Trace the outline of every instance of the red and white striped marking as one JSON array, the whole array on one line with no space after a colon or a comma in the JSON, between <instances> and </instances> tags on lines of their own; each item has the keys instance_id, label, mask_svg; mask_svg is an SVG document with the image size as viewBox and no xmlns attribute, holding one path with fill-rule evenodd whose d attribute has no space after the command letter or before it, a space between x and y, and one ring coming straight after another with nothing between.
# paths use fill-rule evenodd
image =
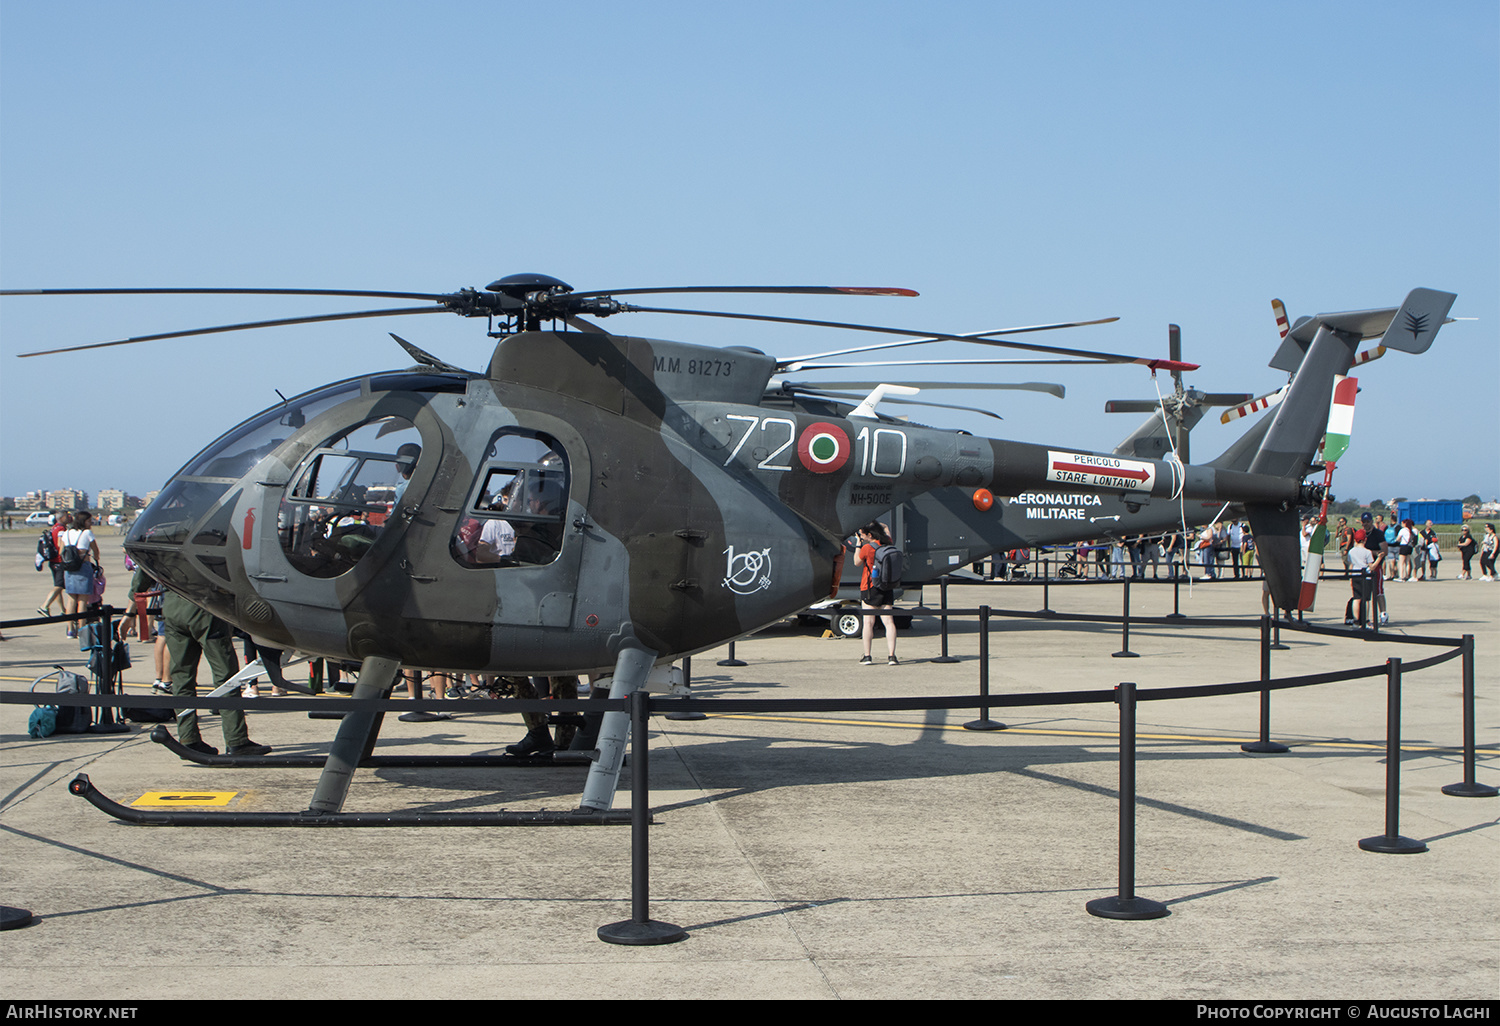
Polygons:
<instances>
[{"instance_id":1,"label":"red and white striped marking","mask_svg":"<svg viewBox=\"0 0 1500 1026\"><path fill-rule=\"evenodd\" d=\"M1251 414L1278 404L1284 396L1288 388L1284 387L1278 391L1258 398L1250 402L1227 411L1221 415L1221 423L1228 424L1233 420L1242 418Z\"/></svg>"},{"instance_id":2,"label":"red and white striped marking","mask_svg":"<svg viewBox=\"0 0 1500 1026\"><path fill-rule=\"evenodd\" d=\"M1285 307L1281 300L1274 298L1271 302L1281 339L1285 340L1289 332L1289 322L1287 316Z\"/></svg>"}]
</instances>

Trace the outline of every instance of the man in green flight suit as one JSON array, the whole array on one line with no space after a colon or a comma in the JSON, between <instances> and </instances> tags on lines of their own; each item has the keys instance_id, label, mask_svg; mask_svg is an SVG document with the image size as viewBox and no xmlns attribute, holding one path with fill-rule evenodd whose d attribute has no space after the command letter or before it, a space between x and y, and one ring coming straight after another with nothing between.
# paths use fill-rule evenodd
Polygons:
<instances>
[{"instance_id":1,"label":"man in green flight suit","mask_svg":"<svg viewBox=\"0 0 1500 1026\"><path fill-rule=\"evenodd\" d=\"M197 698L196 677L200 656L207 656L216 688L239 671L238 661L233 649L230 625L168 589L162 599L162 615L165 629L172 694ZM225 709L220 717L227 754L239 756L264 755L273 749L249 740L245 716L242 711ZM205 755L218 755L218 750L204 742L199 731L197 711L191 708L179 710L177 717L178 741L186 748ZM136 615L134 598L137 591L153 590L157 583L139 567L132 581L128 618Z\"/></svg>"}]
</instances>

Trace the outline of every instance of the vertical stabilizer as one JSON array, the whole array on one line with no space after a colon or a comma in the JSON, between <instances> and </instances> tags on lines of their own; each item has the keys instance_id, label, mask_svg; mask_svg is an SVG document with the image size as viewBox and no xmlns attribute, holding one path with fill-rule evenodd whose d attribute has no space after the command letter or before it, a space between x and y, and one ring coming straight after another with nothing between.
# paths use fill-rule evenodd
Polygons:
<instances>
[{"instance_id":1,"label":"vertical stabilizer","mask_svg":"<svg viewBox=\"0 0 1500 1026\"><path fill-rule=\"evenodd\" d=\"M1307 347L1286 394L1248 468L1253 472L1301 479L1315 468L1312 461L1327 427L1335 378L1349 374L1360 342L1383 335L1382 346L1414 353L1426 352L1456 298L1454 294L1419 288L1411 291L1399 308L1323 314L1297 321L1286 338ZM1276 607L1286 609L1297 608L1301 587L1300 527L1296 508L1251 503L1245 507L1255 538L1256 550Z\"/></svg>"}]
</instances>

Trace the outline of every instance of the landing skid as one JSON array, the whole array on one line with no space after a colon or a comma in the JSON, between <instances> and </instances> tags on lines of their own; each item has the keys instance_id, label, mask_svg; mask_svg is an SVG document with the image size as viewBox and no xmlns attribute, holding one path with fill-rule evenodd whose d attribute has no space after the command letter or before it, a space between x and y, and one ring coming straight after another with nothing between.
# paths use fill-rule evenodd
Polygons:
<instances>
[{"instance_id":1,"label":"landing skid","mask_svg":"<svg viewBox=\"0 0 1500 1026\"><path fill-rule=\"evenodd\" d=\"M80 774L69 783L69 791L114 818L134 824L164 826L271 827L428 827L461 826L571 826L587 825L620 826L631 824L631 810L596 811L592 809L472 812L319 813L310 810L301 812L232 812L140 809L119 804L97 790L86 774Z\"/></svg>"},{"instance_id":2,"label":"landing skid","mask_svg":"<svg viewBox=\"0 0 1500 1026\"><path fill-rule=\"evenodd\" d=\"M611 810L630 730L629 716L615 709L603 714L596 750L549 754L545 756L374 756L372 752L383 720L383 711L366 708L345 713L327 758L288 756L206 756L181 746L163 727L152 732L152 739L180 757L203 765L322 768L309 808L301 812L257 812L152 810L123 806L97 791L83 773L70 782L69 790L118 820L149 825L202 826L265 826L288 827L623 825L632 822L632 812ZM342 809L355 769L362 767L575 765L591 764L581 807L570 811L426 813L344 813ZM656 654L635 645L626 645L618 655L610 698L622 699L645 686ZM357 701L386 699L400 673L399 661L373 655L363 661L352 697Z\"/></svg>"}]
</instances>

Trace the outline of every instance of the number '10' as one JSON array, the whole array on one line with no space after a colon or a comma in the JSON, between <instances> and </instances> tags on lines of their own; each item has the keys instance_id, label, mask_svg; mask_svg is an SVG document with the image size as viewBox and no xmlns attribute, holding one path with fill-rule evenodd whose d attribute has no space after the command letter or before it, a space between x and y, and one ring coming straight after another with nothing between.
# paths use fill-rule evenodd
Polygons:
<instances>
[{"instance_id":1,"label":"number '10'","mask_svg":"<svg viewBox=\"0 0 1500 1026\"><path fill-rule=\"evenodd\" d=\"M856 438L860 474L889 478L900 477L905 471L907 456L907 440L905 434L899 430L876 427L871 438L871 430L868 426L861 428Z\"/></svg>"}]
</instances>

